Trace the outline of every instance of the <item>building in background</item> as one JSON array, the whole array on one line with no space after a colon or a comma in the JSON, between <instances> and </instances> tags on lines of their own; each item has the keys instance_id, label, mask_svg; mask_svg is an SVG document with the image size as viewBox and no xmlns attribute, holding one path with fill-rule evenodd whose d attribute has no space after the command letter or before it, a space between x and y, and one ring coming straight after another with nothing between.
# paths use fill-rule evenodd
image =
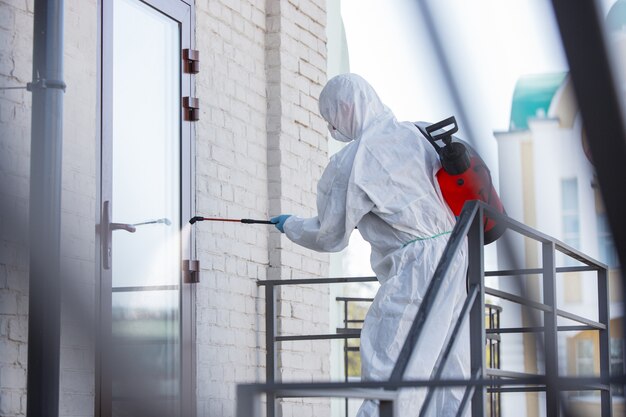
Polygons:
<instances>
[{"instance_id":1,"label":"building in background","mask_svg":"<svg viewBox=\"0 0 626 417\"><path fill-rule=\"evenodd\" d=\"M620 270L594 173L593 165L588 156L584 128L577 106L571 81L567 73L528 75L517 82L513 98L509 131L494 133L498 143L500 174L500 194L505 205L508 215L606 263L610 269L611 356L612 372L624 373L624 352L622 332L623 304L621 297ZM597 332L587 331L559 332L559 369L565 375L578 376L599 374L599 352ZM597 317L598 305L597 281L593 273L569 272L559 274L556 291L558 308L587 317ZM531 373L541 372L543 365L537 339L531 334L511 336L503 336L501 347L503 369ZM515 410L525 409L528 416L541 415L545 407L543 393L503 395L503 412L505 416ZM516 294L523 290L541 300L541 276L524 276L520 277L502 277L499 281L500 288ZM526 327L532 325L531 312L510 303L503 303L502 327ZM541 267L541 247L537 244L520 239L512 243L521 262L526 267ZM599 397L582 393L571 393L573 406L599 409ZM614 391L614 408L616 413L623 413L623 391ZM499 253L499 267L512 268L511 261L501 249ZM557 260L557 266L575 266L577 262L563 256ZM570 324L565 319L558 324Z\"/></svg>"},{"instance_id":2,"label":"building in background","mask_svg":"<svg viewBox=\"0 0 626 417\"><path fill-rule=\"evenodd\" d=\"M572 82L567 71L526 75L518 80L512 99L509 130L494 132L498 147L500 193L508 215L606 263L609 268L609 294L611 326L611 373L624 373L623 320L623 306L620 269L589 152L587 147L585 131L574 93ZM559 371L566 375L597 375L599 371L599 353L597 333L589 331L559 332ZM577 272L559 273L556 290L559 309L590 317L597 317L597 284L594 274ZM519 335L502 335L501 362L503 369L532 373L541 372L543 368L540 341L531 334ZM623 77L626 59L626 2L619 0L608 9L605 25L610 49ZM543 415L545 408L545 394L503 394L502 415ZM541 266L541 247L526 240L519 239L512 242L513 251L519 256L517 264L507 256L503 247L498 246L498 264L500 268ZM499 278L499 289L515 293L523 291L541 300L541 276ZM512 303L503 302L502 327L517 327L533 325L532 312ZM568 393L576 410L592 415L598 412L599 400L597 396L580 392ZM623 414L624 399L620 389L613 391L614 414ZM556 259L557 266L575 266L576 262L564 256ZM572 325L566 320L560 320L559 325ZM626 79L621 77L619 84L624 88Z\"/></svg>"}]
</instances>

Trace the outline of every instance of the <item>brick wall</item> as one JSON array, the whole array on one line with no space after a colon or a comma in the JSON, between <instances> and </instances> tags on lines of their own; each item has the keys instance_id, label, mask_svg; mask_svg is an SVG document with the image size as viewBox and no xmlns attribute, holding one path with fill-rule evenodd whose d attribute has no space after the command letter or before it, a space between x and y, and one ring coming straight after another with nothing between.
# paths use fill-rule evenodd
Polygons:
<instances>
[{"instance_id":1,"label":"brick wall","mask_svg":"<svg viewBox=\"0 0 626 417\"><path fill-rule=\"evenodd\" d=\"M266 72L268 77L268 148L270 213L288 213L306 217L316 214L315 206L317 182L327 162L326 124L318 113L317 99L326 79L326 13L323 5L312 1L276 1L268 1L268 19ZM287 335L327 333L329 327L328 286L283 286L278 294L278 310L277 333ZM321 341L280 342L280 352L278 357L279 377L284 381L329 380L330 343ZM328 276L328 255L316 253L294 244L280 233L272 232L270 236L270 265L268 273L270 279L294 279L315 276ZM330 412L328 400L283 400L279 408L284 416L326 415Z\"/></svg>"},{"instance_id":2,"label":"brick wall","mask_svg":"<svg viewBox=\"0 0 626 417\"><path fill-rule=\"evenodd\" d=\"M196 94L202 101L202 115L196 126L195 162L196 210L198 214L240 218L264 218L286 212L306 216L314 214L317 181L327 161L326 128L317 111L317 98L325 81L325 10L313 1L270 0L266 2L225 0L196 3L196 46L202 54L202 72L196 76ZM256 284L257 279L301 278L328 275L328 255L317 254L292 244L271 226L222 223L198 223L195 245L202 267L202 281L196 288L198 416L234 416L236 383L265 380L264 293ZM62 259L63 291L60 398L61 416L93 416L94 401L93 342L87 324L93 320L95 255L94 225L98 176L97 77L98 13L96 0L65 0L65 80L68 86L64 99L64 130L62 204ZM28 260L27 241L30 149L30 93L24 90L0 90L0 415L4 417L24 416L26 411L26 383L28 292ZM33 0L0 0L0 86L24 86L31 78ZM300 286L281 290L278 333L326 333L328 326L328 288ZM284 380L328 379L329 343L312 342L282 343L279 359ZM327 415L327 401L285 401L282 415Z\"/></svg>"},{"instance_id":3,"label":"brick wall","mask_svg":"<svg viewBox=\"0 0 626 417\"><path fill-rule=\"evenodd\" d=\"M196 211L206 216L244 218L264 218L267 214L267 174L265 152L265 78L263 73L265 16L263 8L255 2L210 1L196 3L196 46L202 57L202 70L196 77L196 92L201 101L202 111L196 134ZM263 319L255 280L266 278L267 246L267 226L236 223L206 223L198 223L196 239L197 255L202 267L201 283L197 285L197 412L199 416L233 416L235 411L235 381L256 381L262 373L262 358L258 325Z\"/></svg>"},{"instance_id":4,"label":"brick wall","mask_svg":"<svg viewBox=\"0 0 626 417\"><path fill-rule=\"evenodd\" d=\"M326 127L317 111L317 98L325 81L325 10L314 2L271 0L265 3L223 0L197 4L196 25L197 46L203 56L203 70L196 78L197 93L203 103L203 112L198 126L196 168L196 210L206 215L240 218L267 218L284 212L308 216L314 214L317 181L327 161ZM265 380L264 317L264 292L256 286L256 280L328 276L328 258L294 245L272 227L257 225L205 223L198 228L196 244L202 267L202 280L197 289L197 329L198 415L234 415L236 383ZM282 307L279 311L278 333L325 333L328 328L328 288L310 288L299 286L280 291ZM284 380L328 379L329 344L312 342L282 343L279 359ZM283 403L283 415L327 415L327 402L306 400Z\"/></svg>"},{"instance_id":5,"label":"brick wall","mask_svg":"<svg viewBox=\"0 0 626 417\"><path fill-rule=\"evenodd\" d=\"M0 417L24 416L26 411L26 385L28 290L28 259L27 240L30 151L30 93L23 89L0 90ZM32 25L32 1L18 1L0 2L0 87L25 86L31 77Z\"/></svg>"},{"instance_id":6,"label":"brick wall","mask_svg":"<svg viewBox=\"0 0 626 417\"><path fill-rule=\"evenodd\" d=\"M64 118L61 246L63 291L60 380L60 416L92 416L94 407L93 348L89 332L94 304L94 230L96 186L96 166L97 24L96 0L65 0L65 81L68 87L64 99ZM0 91L0 367L0 415L4 417L24 416L26 412L26 386L28 319L28 251L27 244L30 156L31 92L22 89ZM0 1L0 83L3 87L24 86L32 79L33 0Z\"/></svg>"}]
</instances>

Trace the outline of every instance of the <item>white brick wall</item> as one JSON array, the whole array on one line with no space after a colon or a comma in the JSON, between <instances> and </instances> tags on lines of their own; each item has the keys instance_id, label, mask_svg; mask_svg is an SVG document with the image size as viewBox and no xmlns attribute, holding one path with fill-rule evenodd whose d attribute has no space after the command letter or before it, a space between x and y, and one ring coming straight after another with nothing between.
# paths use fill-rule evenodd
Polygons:
<instances>
[{"instance_id":1,"label":"white brick wall","mask_svg":"<svg viewBox=\"0 0 626 417\"><path fill-rule=\"evenodd\" d=\"M315 214L316 189L318 180L327 162L326 124L318 113L317 99L325 81L326 65L325 6L312 1L275 1L268 1L268 22L266 71L268 78L268 149L270 208L272 214L287 213L306 216ZM326 333L328 328L328 288L324 286L282 286L278 296L279 303L277 329L278 334L312 334ZM278 363L280 369L279 376L284 381L328 380L329 376L330 343L321 341L281 342ZM282 235L272 230L270 237L270 263L268 277L272 279L328 276L328 256L310 251L292 243ZM327 415L330 411L328 400L284 400L279 408L284 416Z\"/></svg>"},{"instance_id":2,"label":"white brick wall","mask_svg":"<svg viewBox=\"0 0 626 417\"><path fill-rule=\"evenodd\" d=\"M210 216L264 218L282 213L292 213L306 216L314 214L317 181L327 161L326 151L325 124L318 115L317 98L325 80L325 9L310 1L271 0L262 5L253 1L223 1L197 4L196 25L197 46L202 55L203 70L196 77L196 86L203 108L198 128L196 167L197 212ZM255 225L204 223L197 229L197 252L203 268L202 282L198 287L197 333L198 337L198 415L234 415L234 385L241 382L264 381L264 291L256 286L256 279L302 278L328 275L327 255L316 254L292 244L271 227ZM328 303L327 288L290 287L279 292L283 304L279 312L278 333L324 333L328 327ZM328 379L329 344L322 342L283 343L279 362L284 380ZM327 402L306 400L284 403L283 415L327 415Z\"/></svg>"},{"instance_id":3,"label":"white brick wall","mask_svg":"<svg viewBox=\"0 0 626 417\"><path fill-rule=\"evenodd\" d=\"M28 262L27 237L29 180L30 124L30 93L25 90L2 90L0 94L0 416L7 417L24 416L26 411L27 318L28 311ZM8 87L23 86L30 80L31 71L32 29L32 1L18 1L0 2L0 85Z\"/></svg>"},{"instance_id":4,"label":"white brick wall","mask_svg":"<svg viewBox=\"0 0 626 417\"><path fill-rule=\"evenodd\" d=\"M92 416L94 407L93 347L90 342L90 334L84 329L92 329L91 321L94 303L94 230L96 186L96 130L97 12L95 0L65 0L65 80L68 87L64 99L64 123L61 245L64 307L62 315L60 389L60 414L64 416ZM0 415L4 417L24 416L26 412L26 383L28 323L28 257L27 240L30 150L30 93L25 90L0 90L0 281ZM32 68L33 0L0 1L0 86L25 86L31 79Z\"/></svg>"},{"instance_id":5,"label":"white brick wall","mask_svg":"<svg viewBox=\"0 0 626 417\"><path fill-rule=\"evenodd\" d=\"M314 214L317 181L327 161L326 127L317 111L317 98L325 80L325 9L318 2L289 0L248 1L216 0L196 3L196 46L202 54L201 71L196 77L196 94L202 102L201 120L196 124L195 201L197 214L239 218L265 218L285 212L306 216ZM201 283L196 287L197 375L198 416L234 416L236 403L235 387L238 382L265 381L264 291L255 284L257 280L322 276L328 275L328 257L292 244L270 226L204 222L197 225L196 252L202 266ZM64 124L62 222L62 266L64 301L62 320L60 410L62 416L92 416L94 406L94 353L90 332L83 331L93 318L95 253L94 226L97 185L97 75L98 9L96 0L65 0L65 80L68 86L64 99ZM28 289L27 231L30 151L30 93L23 90L6 90L0 92L0 417L24 416L26 411L26 384ZM0 86L24 86L31 78L33 0L0 0ZM325 333L328 328L328 288L296 286L280 290L279 334ZM324 342L282 342L279 363L284 380L328 379L329 344ZM283 415L307 416L328 414L328 401L294 400L281 405Z\"/></svg>"},{"instance_id":6,"label":"white brick wall","mask_svg":"<svg viewBox=\"0 0 626 417\"><path fill-rule=\"evenodd\" d=\"M201 100L202 111L200 120L197 124L196 155L196 212L207 216L241 218L265 218L267 214L267 177L265 119L266 110L263 36L265 29L265 11L257 2L210 1L196 3L196 46L202 56L202 70L196 77L196 94ZM263 373L264 359L258 325L263 322L262 302L255 279L266 279L267 247L267 226L204 222L197 225L196 248L202 268L201 283L197 285L197 327L197 412L199 416L233 416L235 411L235 382L257 381Z\"/></svg>"}]
</instances>

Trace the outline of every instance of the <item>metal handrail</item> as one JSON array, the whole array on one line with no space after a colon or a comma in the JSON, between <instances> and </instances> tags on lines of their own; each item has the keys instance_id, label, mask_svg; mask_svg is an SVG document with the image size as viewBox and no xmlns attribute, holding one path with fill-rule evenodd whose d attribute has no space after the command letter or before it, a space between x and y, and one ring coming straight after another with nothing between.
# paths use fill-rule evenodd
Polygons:
<instances>
[{"instance_id":1,"label":"metal handrail","mask_svg":"<svg viewBox=\"0 0 626 417\"><path fill-rule=\"evenodd\" d=\"M364 319L350 319L350 304L358 303L359 304L374 302L374 298L370 297L351 297L339 296L334 299L338 302L343 303L343 328L336 328L336 332L340 334L349 334L351 337L343 339L343 351L344 381L348 383L350 376L350 369L349 364L350 354L360 352L360 346L350 346L349 340L360 338L362 328L358 327L348 327L352 324L364 324L365 320ZM349 400L347 397L344 401L344 408L345 416L348 417L349 413Z\"/></svg>"},{"instance_id":2,"label":"metal handrail","mask_svg":"<svg viewBox=\"0 0 626 417\"><path fill-rule=\"evenodd\" d=\"M362 329L347 327L349 323L364 323L364 320L358 320L350 319L349 309L348 307L349 303L355 303L372 302L374 299L370 297L349 297L341 296L334 299L343 303L344 316L343 321L344 327L336 329L337 333L342 334L347 334L351 337L344 337L344 381L349 382L348 361L348 356L350 352L359 352L360 348L357 346L350 347L347 340L359 338ZM498 331L500 320L499 316L503 309L501 306L485 303L485 318L489 324L488 329L494 332L486 335L486 343L489 350L489 368L499 369L500 348L499 348L501 339ZM488 389L489 400L491 405L490 417L498 416L497 411L500 405L500 393L492 390ZM475 298L478 291L478 286L473 286L468 292L466 300L459 316L461 318L465 318L469 307ZM434 367L436 371L434 378L436 379L440 378L444 368L438 365L441 361L445 361L450 354L454 345L450 344L440 358L438 362ZM465 320L459 319L450 337L453 341L459 332ZM423 410L427 410L427 404L431 401L433 392L429 391L424 402ZM348 416L349 405L347 397L345 403L345 416Z\"/></svg>"},{"instance_id":3,"label":"metal handrail","mask_svg":"<svg viewBox=\"0 0 626 417\"><path fill-rule=\"evenodd\" d=\"M275 347L275 342L280 341L313 340L326 340L337 339L358 338L360 335L348 334L326 334L310 335L288 336L278 336L276 333L276 317L275 313L276 307L276 287L288 285L316 285L346 283L365 282L374 282L378 280L374 275L369 277L347 277L325 278L292 279L278 280L258 280L256 285L265 287L265 298L266 304L265 325L266 333L265 337L266 347L266 383L272 384L276 382L275 377L278 373L277 364L277 353ZM267 391L266 404L266 416L271 417L275 416L275 401L278 394Z\"/></svg>"},{"instance_id":4,"label":"metal handrail","mask_svg":"<svg viewBox=\"0 0 626 417\"><path fill-rule=\"evenodd\" d=\"M469 308L470 325L471 379L455 386L466 386L466 396L471 394L472 416L483 416L486 388L507 385L517 386L520 380L525 380L527 385L540 385L546 392L547 415L557 415L560 408L559 390L583 388L570 378L568 386L560 385L564 380L558 373L557 331L570 329L597 330L600 334L600 378L585 379L586 383L600 388L602 416L610 416L611 392L606 388L609 378L609 323L607 269L606 265L559 241L495 211L483 203L472 200L465 205L453 230L405 341L389 381L371 382L361 388L372 387L395 389L407 385L403 377L411 355L451 264L467 237L468 243L468 272L470 288L477 288L477 293ZM543 332L546 363L546 373L532 378L522 378L515 381L489 378L485 364L485 347L486 333L484 319L484 298L486 291L495 296L540 309L544 315L543 326L510 329L502 329L502 333ZM542 244L543 268L484 272L483 267L483 219L486 212L492 219L507 228ZM354 278L326 278L258 281L258 285L266 287L266 335L267 357L266 367L267 383L254 385L267 394L267 417L274 416L276 390L271 387L275 385L276 362L274 342L278 340L304 340L311 336L330 339L338 335L280 336L275 335L275 296L274 287L281 285L338 283L375 281L376 277L358 277ZM572 271L596 271L598 276L598 322L568 313L556 308L555 278L557 273ZM543 302L530 301L522 297L500 291L484 288L484 276L505 276L527 274L543 274ZM556 268L554 255L557 250L585 264L581 266ZM420 381L421 386L430 387L454 386L453 382L436 377L428 381ZM557 316L565 317L587 326L557 326ZM299 390L324 388L324 383L298 384ZM446 346L440 354L438 369L445 367ZM289 390L290 384L281 384L282 390ZM348 338L350 334L341 334L338 338ZM351 383L343 383L342 387L352 387ZM495 374L504 375L504 371L496 371ZM528 391L537 390L532 387L526 387ZM506 387L495 391L506 392ZM455 343L452 336L448 343ZM392 407L385 412L393 413Z\"/></svg>"}]
</instances>

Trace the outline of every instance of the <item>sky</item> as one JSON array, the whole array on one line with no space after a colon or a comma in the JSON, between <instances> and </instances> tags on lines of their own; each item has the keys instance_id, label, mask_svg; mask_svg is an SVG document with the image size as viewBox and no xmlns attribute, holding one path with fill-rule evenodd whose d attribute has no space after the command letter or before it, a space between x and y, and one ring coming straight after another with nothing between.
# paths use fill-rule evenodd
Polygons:
<instances>
[{"instance_id":1,"label":"sky","mask_svg":"<svg viewBox=\"0 0 626 417\"><path fill-rule=\"evenodd\" d=\"M512 98L516 82L524 75L567 72L568 68L550 0L334 0L339 2L348 44L350 71L362 75L374 87L385 104L392 109L399 120L436 122L452 115L456 116L459 127L458 137L470 142L490 168L497 190L499 186L498 174L497 145L493 132L508 130ZM367 258L369 251L369 245L356 236L351 239L346 256L342 256L343 272L347 275L372 275ZM496 268L495 245L487 245L485 255L486 269ZM598 0L605 15L616 0ZM429 27L425 18L428 13L434 23ZM434 38L431 31L434 26L437 34Z\"/></svg>"},{"instance_id":2,"label":"sky","mask_svg":"<svg viewBox=\"0 0 626 417\"><path fill-rule=\"evenodd\" d=\"M508 130L512 93L519 76L529 74L566 71L567 67L549 0L439 0L426 2L440 35L443 46L440 50L449 63L462 103L463 113L459 110L451 93L451 83L446 82L440 62L424 19L424 11L416 0L341 0L341 10L346 32L350 58L350 70L360 74L369 81L400 120L421 120L435 122L454 114L459 122L459 136L464 139L478 142L479 151L492 170L497 171L497 159L495 143L492 131Z\"/></svg>"},{"instance_id":3,"label":"sky","mask_svg":"<svg viewBox=\"0 0 626 417\"><path fill-rule=\"evenodd\" d=\"M478 151L494 174L494 184L498 186L498 167L496 142L492 132L508 130L512 97L516 82L522 75L567 71L567 65L549 0L434 0L421 3L417 0L341 0L341 13L345 29L349 53L350 71L362 75L374 87L385 104L390 107L399 120L436 122L452 115L456 116L459 127L459 137L470 142ZM343 261L343 268L347 275L372 275L367 258L370 246L357 236L352 238ZM485 260L487 269L496 269L495 245L486 246ZM438 49L424 18L425 12L430 13L442 47ZM448 66L452 81L444 76L445 72L442 61Z\"/></svg>"}]
</instances>

